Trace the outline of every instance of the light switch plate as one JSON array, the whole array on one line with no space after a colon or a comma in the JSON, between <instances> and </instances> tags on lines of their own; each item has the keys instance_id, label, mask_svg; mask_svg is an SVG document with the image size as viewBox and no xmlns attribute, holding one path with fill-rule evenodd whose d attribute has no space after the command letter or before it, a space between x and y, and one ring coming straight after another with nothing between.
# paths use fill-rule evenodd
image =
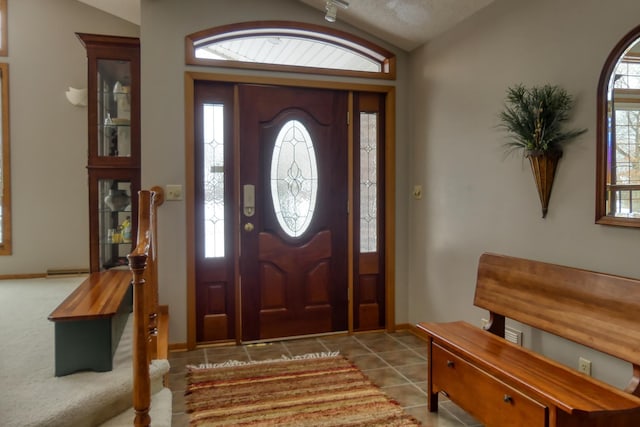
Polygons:
<instances>
[{"instance_id":1,"label":"light switch plate","mask_svg":"<svg viewBox=\"0 0 640 427\"><path fill-rule=\"evenodd\" d=\"M166 200L169 201L178 201L183 199L183 189L182 185L166 185Z\"/></svg>"},{"instance_id":2,"label":"light switch plate","mask_svg":"<svg viewBox=\"0 0 640 427\"><path fill-rule=\"evenodd\" d=\"M420 185L414 185L413 192L413 197L417 200L423 199L422 198L422 186Z\"/></svg>"}]
</instances>

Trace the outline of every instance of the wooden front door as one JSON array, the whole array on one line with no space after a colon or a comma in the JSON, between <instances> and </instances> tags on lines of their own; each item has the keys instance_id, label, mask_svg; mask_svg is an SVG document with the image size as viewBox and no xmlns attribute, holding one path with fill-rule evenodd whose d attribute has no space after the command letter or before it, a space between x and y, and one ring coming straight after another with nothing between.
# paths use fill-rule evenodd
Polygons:
<instances>
[{"instance_id":1,"label":"wooden front door","mask_svg":"<svg viewBox=\"0 0 640 427\"><path fill-rule=\"evenodd\" d=\"M241 85L239 89L240 191L240 280L242 316L242 340L246 341L347 330L348 307L347 250L348 163L347 154L347 93L342 91L250 85Z\"/></svg>"}]
</instances>

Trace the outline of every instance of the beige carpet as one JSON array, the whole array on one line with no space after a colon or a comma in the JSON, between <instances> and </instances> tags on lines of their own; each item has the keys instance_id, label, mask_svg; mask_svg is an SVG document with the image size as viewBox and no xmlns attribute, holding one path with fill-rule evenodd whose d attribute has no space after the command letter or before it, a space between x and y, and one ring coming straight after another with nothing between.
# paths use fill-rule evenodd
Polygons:
<instances>
[{"instance_id":1,"label":"beige carpet","mask_svg":"<svg viewBox=\"0 0 640 427\"><path fill-rule=\"evenodd\" d=\"M132 321L128 323L114 358L114 370L107 373L83 372L58 378L54 376L54 325L46 318L64 298L83 281L85 277L12 280L0 280L0 424L4 427L45 427L68 426L78 427L98 425L131 406L131 365ZM157 378L159 371L169 370L165 361L151 368Z\"/></svg>"},{"instance_id":2,"label":"beige carpet","mask_svg":"<svg viewBox=\"0 0 640 427\"><path fill-rule=\"evenodd\" d=\"M419 426L419 422L403 411L399 404L389 398L360 371L343 356L327 357L305 357L293 360L281 360L246 364L230 363L220 367L190 367L187 375L186 404L191 426L354 426L370 427Z\"/></svg>"}]
</instances>

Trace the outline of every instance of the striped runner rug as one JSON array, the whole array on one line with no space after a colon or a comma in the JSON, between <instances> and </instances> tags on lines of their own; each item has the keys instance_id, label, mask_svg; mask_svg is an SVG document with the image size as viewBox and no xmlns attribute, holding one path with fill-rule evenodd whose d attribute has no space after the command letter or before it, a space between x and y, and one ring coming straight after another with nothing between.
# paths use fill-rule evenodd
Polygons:
<instances>
[{"instance_id":1,"label":"striped runner rug","mask_svg":"<svg viewBox=\"0 0 640 427\"><path fill-rule=\"evenodd\" d=\"M186 404L191 426L384 426L420 426L419 422L403 411L399 404L388 397L356 367L343 356L305 355L297 358L248 363L232 361L220 365L190 366L187 375Z\"/></svg>"}]
</instances>

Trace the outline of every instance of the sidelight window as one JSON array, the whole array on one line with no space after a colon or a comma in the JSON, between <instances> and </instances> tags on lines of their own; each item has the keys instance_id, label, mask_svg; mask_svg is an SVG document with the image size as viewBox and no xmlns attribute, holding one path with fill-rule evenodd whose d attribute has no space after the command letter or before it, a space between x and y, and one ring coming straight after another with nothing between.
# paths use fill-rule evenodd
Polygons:
<instances>
[{"instance_id":1,"label":"sidelight window","mask_svg":"<svg viewBox=\"0 0 640 427\"><path fill-rule=\"evenodd\" d=\"M377 178L378 169L377 160L378 156L377 149L378 117L378 113L371 113L361 112L360 115L360 250L362 253L373 252L377 252L378 201L377 198L378 191Z\"/></svg>"},{"instance_id":2,"label":"sidelight window","mask_svg":"<svg viewBox=\"0 0 640 427\"><path fill-rule=\"evenodd\" d=\"M204 212L205 258L219 258L225 256L224 175L224 106L220 104L205 104L203 108L204 174L204 201L203 206Z\"/></svg>"}]
</instances>

